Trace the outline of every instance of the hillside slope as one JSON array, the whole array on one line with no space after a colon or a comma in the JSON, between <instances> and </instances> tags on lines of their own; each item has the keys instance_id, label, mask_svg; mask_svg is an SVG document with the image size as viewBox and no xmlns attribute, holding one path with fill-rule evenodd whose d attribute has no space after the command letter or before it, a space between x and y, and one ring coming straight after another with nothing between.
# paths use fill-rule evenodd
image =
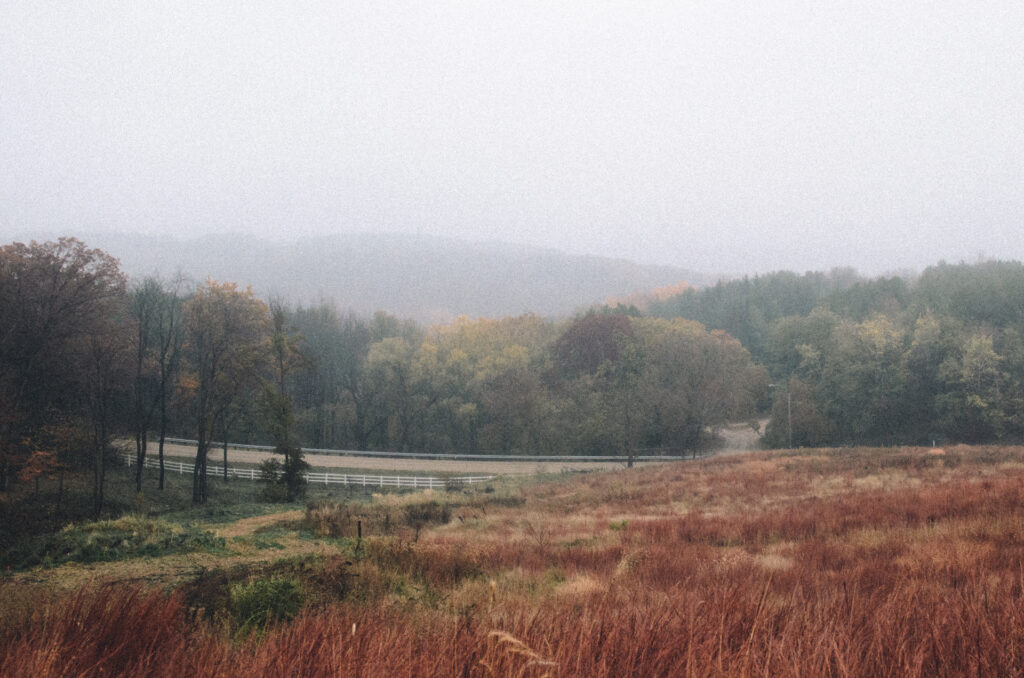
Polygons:
<instances>
[{"instance_id":1,"label":"hillside slope","mask_svg":"<svg viewBox=\"0 0 1024 678\"><path fill-rule=\"evenodd\" d=\"M565 315L592 304L686 281L695 285L706 284L709 278L677 267L641 265L621 259L580 256L530 246L472 242L428 236L356 234L309 237L289 242L274 242L240 234L205 236L191 239L136 234L82 233L76 237L119 258L125 271L133 277L154 273L169 277L179 270L196 281L209 278L252 286L261 297L278 296L294 303L314 303L323 299L365 314L380 310L423 321L443 321L459 315L498 316L532 312L547 316Z\"/></svg>"}]
</instances>

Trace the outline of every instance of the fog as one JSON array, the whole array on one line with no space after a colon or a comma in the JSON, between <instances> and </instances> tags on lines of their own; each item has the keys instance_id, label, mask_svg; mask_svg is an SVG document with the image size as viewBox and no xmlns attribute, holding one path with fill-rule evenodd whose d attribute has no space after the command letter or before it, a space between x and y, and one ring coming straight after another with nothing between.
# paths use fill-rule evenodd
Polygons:
<instances>
[{"instance_id":1,"label":"fog","mask_svg":"<svg viewBox=\"0 0 1024 678\"><path fill-rule=\"evenodd\" d=\"M118 231L189 235L233 231L277 238L344 232L398 232L514 242L707 271L741 272L854 266L867 274L985 256L1024 258L1021 216L1024 206L1024 3L1001 0L985 2L779 1L764 3L512 3L426 2L6 3L0 10L0 236L40 232Z\"/></svg>"}]
</instances>

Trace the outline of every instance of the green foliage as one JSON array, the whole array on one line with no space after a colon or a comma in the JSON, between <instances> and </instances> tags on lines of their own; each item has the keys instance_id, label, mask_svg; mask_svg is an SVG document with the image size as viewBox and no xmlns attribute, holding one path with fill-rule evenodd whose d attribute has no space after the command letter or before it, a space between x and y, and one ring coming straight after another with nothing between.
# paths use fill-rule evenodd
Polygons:
<instances>
[{"instance_id":1,"label":"green foliage","mask_svg":"<svg viewBox=\"0 0 1024 678\"><path fill-rule=\"evenodd\" d=\"M652 313L668 316L680 315L727 331L742 341L753 357L767 367L777 387L765 441L773 446L796 445L905 444L938 441L990 442L1024 440L1024 294L1024 263L991 261L974 264L940 264L926 270L916 279L885 277L868 280L846 270L800 276L785 273L725 282L704 290L691 290L652 305Z\"/></svg>"},{"instance_id":2,"label":"green foliage","mask_svg":"<svg viewBox=\"0 0 1024 678\"><path fill-rule=\"evenodd\" d=\"M352 564L341 555L305 555L284 558L265 564L241 564L226 568L203 569L189 582L180 587L185 604L191 615L202 617L242 636L263 630L269 622L284 622L292 619L305 607L323 607L345 599L352 591L352 577L347 568Z\"/></svg>"},{"instance_id":3,"label":"green foliage","mask_svg":"<svg viewBox=\"0 0 1024 678\"><path fill-rule=\"evenodd\" d=\"M283 503L288 501L287 487L280 482L282 462L275 458L271 458L259 463L260 481L261 485L258 494L260 500L270 503Z\"/></svg>"},{"instance_id":4,"label":"green foliage","mask_svg":"<svg viewBox=\"0 0 1024 678\"><path fill-rule=\"evenodd\" d=\"M603 366L619 364L623 356L624 345L633 334L633 328L629 316L618 314L599 314L595 313L583 316L575 320L556 341L553 348L556 362L566 376L573 377L589 374L596 374Z\"/></svg>"},{"instance_id":5,"label":"green foliage","mask_svg":"<svg viewBox=\"0 0 1024 678\"><path fill-rule=\"evenodd\" d=\"M281 474L279 482L285 487L287 501L292 502L302 498L305 494L307 482L304 475L310 467L303 457L302 451L292 445L286 454L282 446L279 446L277 451L285 454L285 460L281 467Z\"/></svg>"},{"instance_id":6,"label":"green foliage","mask_svg":"<svg viewBox=\"0 0 1024 678\"><path fill-rule=\"evenodd\" d=\"M111 561L211 549L224 549L225 541L209 532L185 528L165 521L129 515L120 518L79 525L70 525L58 532L34 537L26 540L0 555L0 566L16 569L23 569L39 565L52 566L67 562L88 562Z\"/></svg>"},{"instance_id":7,"label":"green foliage","mask_svg":"<svg viewBox=\"0 0 1024 678\"><path fill-rule=\"evenodd\" d=\"M230 588L230 605L232 617L240 634L244 635L252 631L262 629L272 622L288 621L294 618L302 608L305 601L305 596L300 582L296 579L270 577L249 582L233 584Z\"/></svg>"},{"instance_id":8,"label":"green foliage","mask_svg":"<svg viewBox=\"0 0 1024 678\"><path fill-rule=\"evenodd\" d=\"M691 289L662 301L652 303L651 310L652 315L669 318L682 317L698 321L712 329L721 329L741 341L759 363L765 361L765 342L771 325L780 319L790 316L806 316L830 294L850 287L862 280L850 269L836 269L828 274L810 272L801 276L790 272L780 272L722 282L704 290Z\"/></svg>"},{"instance_id":9,"label":"green foliage","mask_svg":"<svg viewBox=\"0 0 1024 678\"><path fill-rule=\"evenodd\" d=\"M260 479L261 487L258 494L261 500L270 503L289 503L297 500L305 494L306 482L304 475L309 469L309 465L304 459L300 449L292 447L283 462L275 458L269 458L259 464ZM277 451L281 452L281 447Z\"/></svg>"}]
</instances>

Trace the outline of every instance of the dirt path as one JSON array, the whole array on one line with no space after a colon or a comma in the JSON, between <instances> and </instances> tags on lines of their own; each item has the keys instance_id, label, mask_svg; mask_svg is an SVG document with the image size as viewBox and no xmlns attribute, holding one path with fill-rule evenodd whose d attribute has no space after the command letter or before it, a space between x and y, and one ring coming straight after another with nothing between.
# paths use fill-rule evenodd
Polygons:
<instances>
[{"instance_id":1,"label":"dirt path","mask_svg":"<svg viewBox=\"0 0 1024 678\"><path fill-rule=\"evenodd\" d=\"M242 519L215 530L215 534L226 539L251 535L261 528L278 523L295 521L303 518L303 510L298 509L291 511L263 515Z\"/></svg>"},{"instance_id":2,"label":"dirt path","mask_svg":"<svg viewBox=\"0 0 1024 678\"><path fill-rule=\"evenodd\" d=\"M719 454L731 454L748 452L761 449L761 436L769 420L765 418L757 421L758 428L754 429L749 423L733 423L725 426L718 432L724 444L722 449L715 451Z\"/></svg>"},{"instance_id":3,"label":"dirt path","mask_svg":"<svg viewBox=\"0 0 1024 678\"><path fill-rule=\"evenodd\" d=\"M313 540L301 539L292 531L266 539L277 546L267 547L249 539L261 528L294 521L303 516L301 509L247 518L216 528L213 533L224 538L229 553L210 553L201 551L107 562L87 563L68 563L52 568L39 568L11 575L4 583L8 585L36 586L48 589L76 590L85 585L97 585L114 582L164 586L189 580L204 569L230 567L241 564L254 564L273 561L286 556L309 553L331 552L334 547Z\"/></svg>"}]
</instances>

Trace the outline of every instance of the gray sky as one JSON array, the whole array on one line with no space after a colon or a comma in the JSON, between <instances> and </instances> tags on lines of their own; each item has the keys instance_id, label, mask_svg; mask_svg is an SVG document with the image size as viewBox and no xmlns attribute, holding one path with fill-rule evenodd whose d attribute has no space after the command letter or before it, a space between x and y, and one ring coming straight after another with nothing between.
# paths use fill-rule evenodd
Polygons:
<instances>
[{"instance_id":1,"label":"gray sky","mask_svg":"<svg viewBox=\"0 0 1024 678\"><path fill-rule=\"evenodd\" d=\"M197 234L213 231L242 231L281 236L349 231L420 232L527 243L710 271L748 272L853 265L868 273L987 256L1024 259L1024 3L1018 1L773 0L769 2L331 2L10 2L0 4L0 235L29 231L116 230Z\"/></svg>"}]
</instances>

